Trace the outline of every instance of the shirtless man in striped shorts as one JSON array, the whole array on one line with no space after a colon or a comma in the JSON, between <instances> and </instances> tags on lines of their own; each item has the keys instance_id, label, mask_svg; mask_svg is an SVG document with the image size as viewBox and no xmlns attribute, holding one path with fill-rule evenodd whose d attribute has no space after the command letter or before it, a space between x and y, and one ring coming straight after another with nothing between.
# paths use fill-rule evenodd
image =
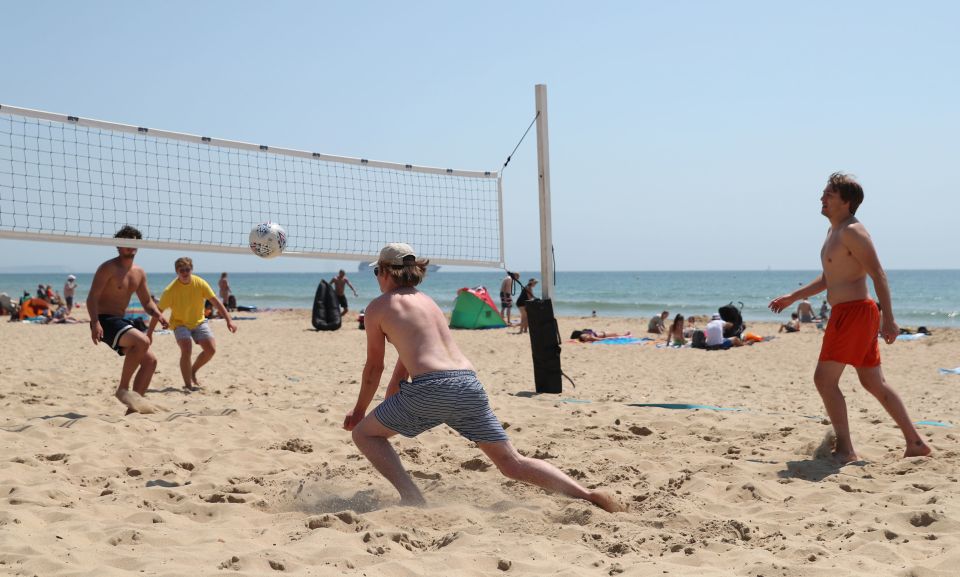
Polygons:
<instances>
[{"instance_id":1,"label":"shirtless man in striped shorts","mask_svg":"<svg viewBox=\"0 0 960 577\"><path fill-rule=\"evenodd\" d=\"M420 506L426 502L388 440L397 433L411 438L443 422L477 445L505 476L591 502L610 512L625 510L614 498L605 492L586 489L547 461L521 456L511 444L501 424L490 408L487 396L469 360L461 353L448 328L446 318L433 300L415 288L425 277L428 260L417 258L411 246L401 243L391 243L382 249L374 270L382 294L366 308L367 355L357 402L344 419L343 428L352 432L353 441L375 467L400 493L401 505ZM366 411L379 387L387 339L396 347L399 357L387 387L384 401L368 416Z\"/></svg>"}]
</instances>

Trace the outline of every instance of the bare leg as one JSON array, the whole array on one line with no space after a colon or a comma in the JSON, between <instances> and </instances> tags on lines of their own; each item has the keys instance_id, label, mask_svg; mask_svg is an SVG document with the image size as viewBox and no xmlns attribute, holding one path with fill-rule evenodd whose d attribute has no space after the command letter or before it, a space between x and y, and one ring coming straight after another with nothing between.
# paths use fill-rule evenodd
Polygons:
<instances>
[{"instance_id":1,"label":"bare leg","mask_svg":"<svg viewBox=\"0 0 960 577\"><path fill-rule=\"evenodd\" d=\"M922 439L911 421L905 406L897 393L886 382L880 366L866 367L856 369L862 386L876 398L900 428L904 436L907 446L903 457L924 456L930 454L931 450Z\"/></svg>"},{"instance_id":2,"label":"bare leg","mask_svg":"<svg viewBox=\"0 0 960 577\"><path fill-rule=\"evenodd\" d=\"M852 445L845 399L839 387L839 380L846 365L833 361L819 361L814 376L814 382L821 397L837 437L834 457L843 464L859 460Z\"/></svg>"},{"instance_id":3,"label":"bare leg","mask_svg":"<svg viewBox=\"0 0 960 577\"><path fill-rule=\"evenodd\" d=\"M519 454L509 441L488 443L478 443L479 448L488 456L505 476L541 487L550 491L589 501L609 512L616 512L626 510L610 494L600 491L588 490L553 465L543 460L525 457Z\"/></svg>"},{"instance_id":4,"label":"bare leg","mask_svg":"<svg viewBox=\"0 0 960 577\"><path fill-rule=\"evenodd\" d=\"M192 367L191 363L192 349L192 342L190 338L176 340L181 352L179 364L183 383L184 390L188 392L192 390Z\"/></svg>"},{"instance_id":5,"label":"bare leg","mask_svg":"<svg viewBox=\"0 0 960 577\"><path fill-rule=\"evenodd\" d=\"M115 396L129 408L128 412L152 413L156 409L143 398L156 368L156 358L150 350L150 342L144 334L136 330L129 330L120 337L119 345L124 349L125 357L120 382ZM134 386L132 393L129 389L130 381L134 374L135 370L137 375L133 379Z\"/></svg>"},{"instance_id":6,"label":"bare leg","mask_svg":"<svg viewBox=\"0 0 960 577\"><path fill-rule=\"evenodd\" d=\"M401 499L400 504L407 506L421 506L425 504L425 499L403 466L396 452L388 440L392 436L398 433L386 427L371 413L366 416L352 431L352 438L357 446L381 475L385 477L399 492Z\"/></svg>"},{"instance_id":7,"label":"bare leg","mask_svg":"<svg viewBox=\"0 0 960 577\"><path fill-rule=\"evenodd\" d=\"M202 351L194 362L191 371L191 378L192 382L195 387L200 387L200 385L196 375L200 368L206 364L212 359L216 352L216 344L215 339L211 338L211 339L200 340L198 343L202 349Z\"/></svg>"}]
</instances>

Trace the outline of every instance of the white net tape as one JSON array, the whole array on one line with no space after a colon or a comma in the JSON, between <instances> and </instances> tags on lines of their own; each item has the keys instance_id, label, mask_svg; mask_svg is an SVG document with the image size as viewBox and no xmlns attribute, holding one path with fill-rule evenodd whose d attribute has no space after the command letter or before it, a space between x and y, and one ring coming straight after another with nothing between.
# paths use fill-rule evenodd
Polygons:
<instances>
[{"instance_id":1,"label":"white net tape","mask_svg":"<svg viewBox=\"0 0 960 577\"><path fill-rule=\"evenodd\" d=\"M247 252L247 236L252 226L265 220L280 223L288 233L287 254L323 258L372 259L384 243L398 241L412 244L419 254L439 264L502 266L502 219L500 181L498 173L439 169L332 156L143 128L0 105L0 237L110 244L117 229L127 223L141 230L145 240L123 243L137 246L239 252Z\"/></svg>"}]
</instances>

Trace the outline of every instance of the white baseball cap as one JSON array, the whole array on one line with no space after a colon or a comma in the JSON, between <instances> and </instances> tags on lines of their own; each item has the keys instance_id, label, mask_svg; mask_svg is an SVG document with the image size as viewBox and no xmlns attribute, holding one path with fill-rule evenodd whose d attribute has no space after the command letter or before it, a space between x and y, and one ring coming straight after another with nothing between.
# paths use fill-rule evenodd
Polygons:
<instances>
[{"instance_id":1,"label":"white baseball cap","mask_svg":"<svg viewBox=\"0 0 960 577\"><path fill-rule=\"evenodd\" d=\"M405 243L389 243L381 249L377 262L372 263L368 266L375 266L380 263L383 263L395 266L403 266L405 258L410 257L416 259L416 255L412 247Z\"/></svg>"},{"instance_id":2,"label":"white baseball cap","mask_svg":"<svg viewBox=\"0 0 960 577\"><path fill-rule=\"evenodd\" d=\"M73 274L67 276L67 280L76 280L76 278Z\"/></svg>"}]
</instances>

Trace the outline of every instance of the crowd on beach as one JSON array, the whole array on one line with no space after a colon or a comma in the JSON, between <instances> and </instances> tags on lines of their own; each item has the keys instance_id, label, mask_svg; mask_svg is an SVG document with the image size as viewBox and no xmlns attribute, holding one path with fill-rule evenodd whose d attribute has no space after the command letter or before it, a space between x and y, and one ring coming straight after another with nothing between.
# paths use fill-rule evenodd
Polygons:
<instances>
[{"instance_id":1,"label":"crowd on beach","mask_svg":"<svg viewBox=\"0 0 960 577\"><path fill-rule=\"evenodd\" d=\"M76 277L72 274L67 276L62 295L50 285L38 284L35 294L26 289L20 298L16 301L6 293L0 293L0 315L9 315L9 321L26 321L44 324L49 323L67 324L81 322L72 316L75 306L74 298L77 288Z\"/></svg>"}]
</instances>

